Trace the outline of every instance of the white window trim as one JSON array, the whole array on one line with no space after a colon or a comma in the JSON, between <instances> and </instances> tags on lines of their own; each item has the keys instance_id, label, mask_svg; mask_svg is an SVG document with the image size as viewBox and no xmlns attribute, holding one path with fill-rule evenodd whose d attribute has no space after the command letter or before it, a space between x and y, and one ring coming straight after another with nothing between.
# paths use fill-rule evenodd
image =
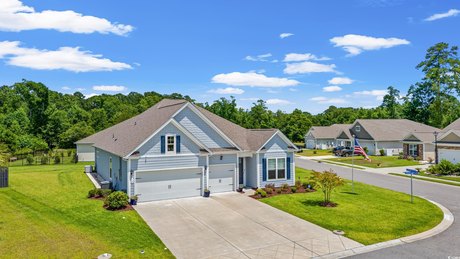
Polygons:
<instances>
[{"instance_id":1,"label":"white window trim","mask_svg":"<svg viewBox=\"0 0 460 259\"><path fill-rule=\"evenodd\" d=\"M271 157L266 159L266 164L267 182L275 181L286 180L287 180L287 157ZM275 164L276 178L274 179L269 179L269 175L268 170L269 172L268 163L270 159L275 159L276 163ZM284 167L285 173L285 177L283 178L278 178L278 159L284 159L285 161L285 169Z\"/></svg>"},{"instance_id":2,"label":"white window trim","mask_svg":"<svg viewBox=\"0 0 460 259\"><path fill-rule=\"evenodd\" d=\"M409 157L410 156L416 156L420 155L418 153L418 145L416 144L407 144L409 145L408 150ZM411 151L411 147L413 147L413 148ZM414 154L417 153L416 155ZM410 152L412 151L412 153Z\"/></svg>"},{"instance_id":3,"label":"white window trim","mask_svg":"<svg viewBox=\"0 0 460 259\"><path fill-rule=\"evenodd\" d=\"M357 125L356 127L355 125L355 130L356 132L360 132L361 130L361 126Z\"/></svg>"},{"instance_id":4,"label":"white window trim","mask_svg":"<svg viewBox=\"0 0 460 259\"><path fill-rule=\"evenodd\" d=\"M175 154L176 154L176 143L177 139L176 138L176 134L166 134L165 137L165 154L170 154L168 155ZM173 137L174 141L173 146L173 151L168 151L168 137Z\"/></svg>"}]
</instances>

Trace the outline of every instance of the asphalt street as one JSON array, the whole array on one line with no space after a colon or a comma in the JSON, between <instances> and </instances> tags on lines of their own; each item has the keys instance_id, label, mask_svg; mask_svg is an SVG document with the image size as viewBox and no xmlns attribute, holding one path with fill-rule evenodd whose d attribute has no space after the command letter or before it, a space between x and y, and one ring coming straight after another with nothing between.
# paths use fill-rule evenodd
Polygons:
<instances>
[{"instance_id":1,"label":"asphalt street","mask_svg":"<svg viewBox=\"0 0 460 259\"><path fill-rule=\"evenodd\" d=\"M444 258L455 259L460 258L460 187L458 187L419 180L414 180L414 195L420 196L440 203L451 211L455 218L454 222L450 228L440 234L427 239L407 244L387 248L364 254L353 256L353 258ZM410 193L410 179L401 177L384 174L374 173L354 169L354 180L360 182L377 186L401 192ZM331 169L343 178L351 179L352 175L352 168L344 167L298 158L296 158L296 166L307 169L322 171Z\"/></svg>"}]
</instances>

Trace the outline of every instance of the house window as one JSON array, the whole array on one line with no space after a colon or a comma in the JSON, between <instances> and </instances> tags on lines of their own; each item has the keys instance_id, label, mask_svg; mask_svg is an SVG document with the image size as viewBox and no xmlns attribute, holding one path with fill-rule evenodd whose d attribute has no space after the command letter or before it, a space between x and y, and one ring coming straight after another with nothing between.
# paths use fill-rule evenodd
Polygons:
<instances>
[{"instance_id":1,"label":"house window","mask_svg":"<svg viewBox=\"0 0 460 259\"><path fill-rule=\"evenodd\" d=\"M167 135L166 138L166 149L167 153L175 153L175 149L176 147L175 142L176 136L174 135Z\"/></svg>"},{"instance_id":2,"label":"house window","mask_svg":"<svg viewBox=\"0 0 460 259\"><path fill-rule=\"evenodd\" d=\"M409 155L413 157L417 157L418 155L418 145L416 144L409 144Z\"/></svg>"},{"instance_id":3,"label":"house window","mask_svg":"<svg viewBox=\"0 0 460 259\"><path fill-rule=\"evenodd\" d=\"M273 180L286 179L286 158L269 158L267 160L268 176L268 180Z\"/></svg>"},{"instance_id":4,"label":"house window","mask_svg":"<svg viewBox=\"0 0 460 259\"><path fill-rule=\"evenodd\" d=\"M360 132L361 128L358 124L355 128L356 133L357 132Z\"/></svg>"}]
</instances>

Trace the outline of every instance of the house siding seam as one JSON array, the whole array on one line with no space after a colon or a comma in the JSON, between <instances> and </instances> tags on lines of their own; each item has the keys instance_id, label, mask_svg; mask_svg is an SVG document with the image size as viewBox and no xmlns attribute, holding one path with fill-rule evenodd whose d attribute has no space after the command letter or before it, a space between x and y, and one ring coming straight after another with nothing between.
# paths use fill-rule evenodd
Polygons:
<instances>
[{"instance_id":1,"label":"house siding seam","mask_svg":"<svg viewBox=\"0 0 460 259\"><path fill-rule=\"evenodd\" d=\"M182 168L199 167L199 155L192 156L188 155L184 156L180 155L174 155L176 156L152 157L139 157L137 165L137 170L142 170L142 171L162 169L175 168Z\"/></svg>"},{"instance_id":2,"label":"house siding seam","mask_svg":"<svg viewBox=\"0 0 460 259\"><path fill-rule=\"evenodd\" d=\"M208 148L219 148L232 147L233 145L229 143L215 130L206 122L201 118L193 111L190 108L186 107L173 118L196 138Z\"/></svg>"}]
</instances>

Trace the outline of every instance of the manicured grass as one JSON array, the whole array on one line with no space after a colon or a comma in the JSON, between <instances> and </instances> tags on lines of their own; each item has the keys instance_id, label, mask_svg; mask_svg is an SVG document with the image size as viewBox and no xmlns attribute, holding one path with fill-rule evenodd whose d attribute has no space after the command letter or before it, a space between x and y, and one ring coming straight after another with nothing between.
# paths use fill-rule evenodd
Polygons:
<instances>
[{"instance_id":1,"label":"manicured grass","mask_svg":"<svg viewBox=\"0 0 460 259\"><path fill-rule=\"evenodd\" d=\"M443 175L437 176L438 175L429 174L422 172L420 172L419 175L422 176L429 177L435 179L447 180L459 182L460 184L460 177L458 176L447 176Z\"/></svg>"},{"instance_id":2,"label":"manicured grass","mask_svg":"<svg viewBox=\"0 0 460 259\"><path fill-rule=\"evenodd\" d=\"M396 167L405 166L411 166L420 165L419 161L412 161L404 159L399 159L395 156L370 156L371 161L366 160L361 156L355 156L353 159L355 165L368 167L375 168ZM339 162L348 164L352 165L352 157L342 157L338 158L326 159L327 160L335 162Z\"/></svg>"},{"instance_id":3,"label":"manicured grass","mask_svg":"<svg viewBox=\"0 0 460 259\"><path fill-rule=\"evenodd\" d=\"M1 257L12 258L95 258L99 255L108 252L116 258L135 258L139 257L158 258L172 258L172 255L162 242L152 231L134 210L115 212L104 210L102 200L87 199L86 194L93 186L83 171L84 163L77 164L14 167L10 168L10 188L0 188L0 245ZM140 254L140 250L145 250L145 254Z\"/></svg>"},{"instance_id":4,"label":"manicured grass","mask_svg":"<svg viewBox=\"0 0 460 259\"><path fill-rule=\"evenodd\" d=\"M308 149L304 149L300 152L295 154L305 156L321 156L332 155L332 151L330 150L318 150Z\"/></svg>"},{"instance_id":5,"label":"manicured grass","mask_svg":"<svg viewBox=\"0 0 460 259\"><path fill-rule=\"evenodd\" d=\"M373 186L355 182L355 193L351 193L351 184L348 180L346 185L336 190L332 195L332 201L337 203L338 207L330 208L320 207L319 203L324 199L321 191L310 193L302 193L276 196L259 200L265 203L284 211L330 230L344 230L346 236L363 244L367 245L390 240L422 232L434 227L442 221L443 213L438 207L428 201L418 197L414 197L414 204L410 203L410 196L405 194ZM296 178L300 177L303 181L312 171L296 168Z\"/></svg>"},{"instance_id":6,"label":"manicured grass","mask_svg":"<svg viewBox=\"0 0 460 259\"><path fill-rule=\"evenodd\" d=\"M359 166L355 164L356 165L352 165L344 164L336 162L330 161L326 159L322 160L315 160L313 161L318 161L318 162L331 164L336 165L352 168L359 169L366 169L366 167Z\"/></svg>"},{"instance_id":7,"label":"manicured grass","mask_svg":"<svg viewBox=\"0 0 460 259\"><path fill-rule=\"evenodd\" d=\"M458 183L454 182L450 182L444 181L440 179L434 178L423 178L415 176L414 175L414 179L422 180L425 181L438 183L450 185L455 186L460 186L460 182ZM402 177L411 178L409 177L411 176L402 174L396 173L390 173L388 174Z\"/></svg>"}]
</instances>

